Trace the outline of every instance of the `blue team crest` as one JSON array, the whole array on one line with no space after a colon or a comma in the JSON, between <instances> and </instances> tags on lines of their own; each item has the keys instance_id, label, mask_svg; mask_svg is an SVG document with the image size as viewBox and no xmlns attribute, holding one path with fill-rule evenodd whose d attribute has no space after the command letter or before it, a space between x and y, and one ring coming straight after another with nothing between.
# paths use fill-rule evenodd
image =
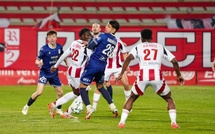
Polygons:
<instances>
[{"instance_id":1,"label":"blue team crest","mask_svg":"<svg viewBox=\"0 0 215 134\"><path fill-rule=\"evenodd\" d=\"M61 54L61 50L59 49L58 48L58 53Z\"/></svg>"}]
</instances>

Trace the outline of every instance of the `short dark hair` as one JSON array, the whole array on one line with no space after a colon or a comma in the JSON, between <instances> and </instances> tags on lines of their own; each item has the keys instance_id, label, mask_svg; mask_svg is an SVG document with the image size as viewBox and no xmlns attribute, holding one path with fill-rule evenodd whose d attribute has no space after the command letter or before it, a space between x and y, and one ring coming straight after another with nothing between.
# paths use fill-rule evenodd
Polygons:
<instances>
[{"instance_id":1,"label":"short dark hair","mask_svg":"<svg viewBox=\"0 0 215 134\"><path fill-rule=\"evenodd\" d=\"M115 34L117 32L120 27L120 23L119 25L118 21L114 20L110 20L112 21L109 21L109 23L112 27L116 29Z\"/></svg>"},{"instance_id":2,"label":"short dark hair","mask_svg":"<svg viewBox=\"0 0 215 134\"><path fill-rule=\"evenodd\" d=\"M152 39L152 30L148 29L143 29L141 32L141 38L146 39Z\"/></svg>"},{"instance_id":3,"label":"short dark hair","mask_svg":"<svg viewBox=\"0 0 215 134\"><path fill-rule=\"evenodd\" d=\"M80 37L87 32L91 32L90 31L88 28L84 28L80 30L82 31L79 32L79 37Z\"/></svg>"},{"instance_id":4,"label":"short dark hair","mask_svg":"<svg viewBox=\"0 0 215 134\"><path fill-rule=\"evenodd\" d=\"M50 30L47 32L47 36L50 35L56 34L57 36L57 32L54 30Z\"/></svg>"}]
</instances>

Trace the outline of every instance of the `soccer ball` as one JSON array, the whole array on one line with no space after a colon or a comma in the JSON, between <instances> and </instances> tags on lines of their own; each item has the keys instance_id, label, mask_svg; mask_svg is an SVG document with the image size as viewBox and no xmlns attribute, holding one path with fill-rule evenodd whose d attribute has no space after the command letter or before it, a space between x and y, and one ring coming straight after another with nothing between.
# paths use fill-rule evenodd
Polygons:
<instances>
[{"instance_id":1,"label":"soccer ball","mask_svg":"<svg viewBox=\"0 0 215 134\"><path fill-rule=\"evenodd\" d=\"M83 103L79 101L74 101L71 106L72 113L78 114L82 112L84 108L83 107Z\"/></svg>"}]
</instances>

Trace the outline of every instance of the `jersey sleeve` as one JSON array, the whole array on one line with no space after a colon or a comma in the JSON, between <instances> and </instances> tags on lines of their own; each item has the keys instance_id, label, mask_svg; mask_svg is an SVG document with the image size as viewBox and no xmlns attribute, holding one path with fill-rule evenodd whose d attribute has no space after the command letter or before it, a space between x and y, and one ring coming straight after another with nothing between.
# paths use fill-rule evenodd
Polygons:
<instances>
[{"instance_id":1,"label":"jersey sleeve","mask_svg":"<svg viewBox=\"0 0 215 134\"><path fill-rule=\"evenodd\" d=\"M103 35L104 34L98 34L100 35L96 38L91 38L89 42L88 43L88 48L92 50L94 50L95 47L102 41Z\"/></svg>"},{"instance_id":2,"label":"jersey sleeve","mask_svg":"<svg viewBox=\"0 0 215 134\"><path fill-rule=\"evenodd\" d=\"M44 47L40 47L42 48L40 50L37 58L40 60L41 58L42 60L45 54L45 50Z\"/></svg>"},{"instance_id":3,"label":"jersey sleeve","mask_svg":"<svg viewBox=\"0 0 215 134\"><path fill-rule=\"evenodd\" d=\"M129 53L130 55L131 53L136 60L138 53L138 51L137 46L134 47L134 49L133 47Z\"/></svg>"},{"instance_id":4,"label":"jersey sleeve","mask_svg":"<svg viewBox=\"0 0 215 134\"><path fill-rule=\"evenodd\" d=\"M57 62L54 66L56 69L62 61L66 59L64 58L66 58L70 55L71 51L71 47L69 47L60 57Z\"/></svg>"},{"instance_id":5,"label":"jersey sleeve","mask_svg":"<svg viewBox=\"0 0 215 134\"><path fill-rule=\"evenodd\" d=\"M126 53L127 51L126 50L126 46L127 46L124 42L120 40L119 42L121 45L121 50L120 48L121 53Z\"/></svg>"},{"instance_id":6,"label":"jersey sleeve","mask_svg":"<svg viewBox=\"0 0 215 134\"><path fill-rule=\"evenodd\" d=\"M176 57L169 51L169 50L164 47L163 46L164 52L163 58L169 61L170 61L174 58Z\"/></svg>"}]
</instances>

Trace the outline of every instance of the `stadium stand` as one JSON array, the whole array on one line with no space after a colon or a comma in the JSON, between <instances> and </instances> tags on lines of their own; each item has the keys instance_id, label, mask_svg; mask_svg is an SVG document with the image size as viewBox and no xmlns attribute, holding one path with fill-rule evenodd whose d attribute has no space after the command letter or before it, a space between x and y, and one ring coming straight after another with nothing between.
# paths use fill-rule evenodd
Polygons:
<instances>
[{"instance_id":1,"label":"stadium stand","mask_svg":"<svg viewBox=\"0 0 215 134\"><path fill-rule=\"evenodd\" d=\"M117 20L124 26L140 26L144 25L151 26L157 26L166 27L166 19L167 17L183 19L208 18L212 18L215 14L215 2L211 1L197 2L190 2L190 0L185 0L182 2L180 2L184 0L166 0L155 2L147 1L141 2L141 0L134 1L124 0L125 1L119 0L113 2L113 0L105 1L86 0L86 1L55 0L52 4L50 0L37 1L33 0L32 1L18 0L20 1L12 0L1 0L0 9L0 18L7 18L10 20L11 26L35 26L38 22L47 17L51 14L56 12L60 8L59 12L60 24L61 26L65 26L90 25L94 22L99 22L102 26L106 24L108 20L113 19Z\"/></svg>"}]
</instances>

